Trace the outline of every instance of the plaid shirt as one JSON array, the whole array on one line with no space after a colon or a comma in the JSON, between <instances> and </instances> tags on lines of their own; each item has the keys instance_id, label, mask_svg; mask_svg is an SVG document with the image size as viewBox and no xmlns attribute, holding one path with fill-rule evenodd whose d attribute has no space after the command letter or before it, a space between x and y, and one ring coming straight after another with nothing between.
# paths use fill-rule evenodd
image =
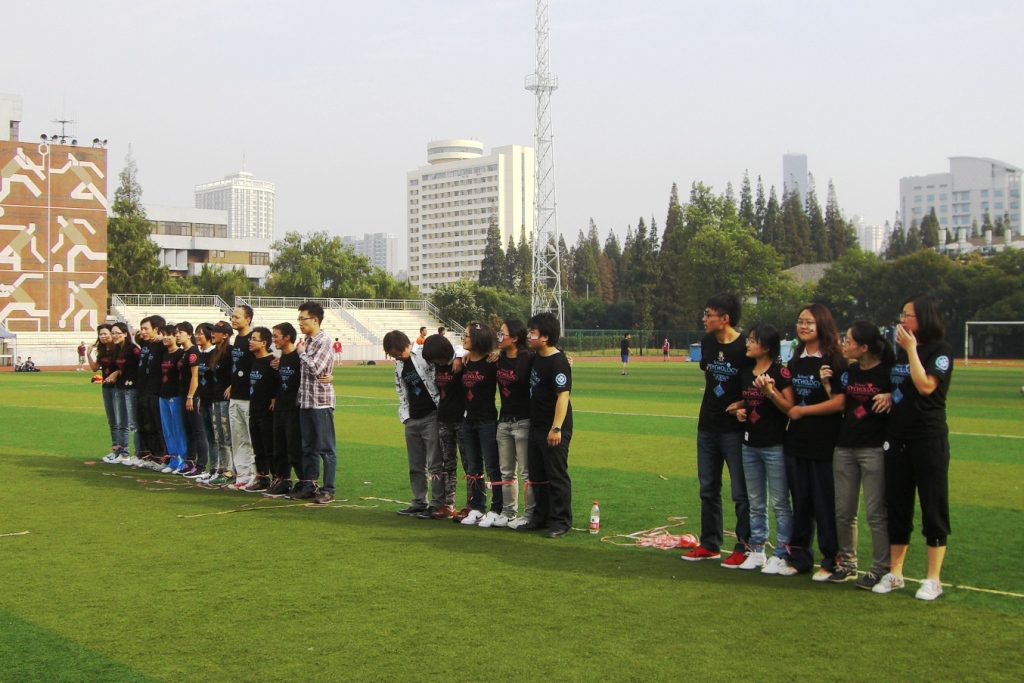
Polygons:
<instances>
[{"instance_id":1,"label":"plaid shirt","mask_svg":"<svg viewBox=\"0 0 1024 683\"><path fill-rule=\"evenodd\" d=\"M332 384L322 384L317 381L318 377L330 373L333 367L334 358L329 337L323 330L315 335L305 339L305 348L299 356L301 370L298 397L298 408L334 408L336 403L335 392Z\"/></svg>"}]
</instances>

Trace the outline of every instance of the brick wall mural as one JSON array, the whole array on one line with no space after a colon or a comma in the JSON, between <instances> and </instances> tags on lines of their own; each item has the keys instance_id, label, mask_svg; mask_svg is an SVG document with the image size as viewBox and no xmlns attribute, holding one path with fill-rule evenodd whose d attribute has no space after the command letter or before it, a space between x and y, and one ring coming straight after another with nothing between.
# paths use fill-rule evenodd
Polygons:
<instances>
[{"instance_id":1,"label":"brick wall mural","mask_svg":"<svg viewBox=\"0 0 1024 683\"><path fill-rule=\"evenodd\" d=\"M106 150L98 148L0 141L0 322L14 332L65 332L94 330L105 316L107 292L107 187Z\"/></svg>"}]
</instances>

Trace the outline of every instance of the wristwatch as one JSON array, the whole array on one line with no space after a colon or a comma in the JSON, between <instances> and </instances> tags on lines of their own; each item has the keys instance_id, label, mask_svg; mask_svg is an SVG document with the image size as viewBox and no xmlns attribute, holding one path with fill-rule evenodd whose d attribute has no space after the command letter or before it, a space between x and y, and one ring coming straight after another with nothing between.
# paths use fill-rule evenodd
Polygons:
<instances>
[{"instance_id":1,"label":"wristwatch","mask_svg":"<svg viewBox=\"0 0 1024 683\"><path fill-rule=\"evenodd\" d=\"M562 432L561 431L561 427L553 426L551 429L551 431L558 433Z\"/></svg>"}]
</instances>

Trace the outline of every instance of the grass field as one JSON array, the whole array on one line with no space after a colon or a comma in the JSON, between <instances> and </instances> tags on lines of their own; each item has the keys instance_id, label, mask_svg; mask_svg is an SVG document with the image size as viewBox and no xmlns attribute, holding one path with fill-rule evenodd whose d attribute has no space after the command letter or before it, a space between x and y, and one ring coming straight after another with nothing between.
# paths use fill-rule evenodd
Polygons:
<instances>
[{"instance_id":1,"label":"grass field","mask_svg":"<svg viewBox=\"0 0 1024 683\"><path fill-rule=\"evenodd\" d=\"M0 374L0 534L30 531L27 535L0 537L0 681L655 680L765 678L769 680L1024 680L1024 598L969 590L961 586L1024 594L1020 554L1024 541L1024 368L957 367L950 394L952 535L943 580L951 585L935 604L913 600L915 584L898 594L879 596L844 585L814 584L809 577L771 577L679 561L679 552L616 547L583 532L562 539L398 517L393 503L360 500L361 496L409 500L403 437L397 417L391 367L345 367L337 371L338 498L360 507L313 508L267 500L268 509L217 515L254 502L252 495L185 486L182 479L117 466L83 464L106 453L108 435L98 389L79 373ZM574 368L576 427L570 458L577 526L584 527L592 500L601 501L603 534L627 533L664 524L669 516L689 516L681 531L700 531L695 466L695 428L702 381L694 365L638 363L622 378L615 362L586 362ZM916 533L906 569L909 578L924 574L924 544ZM868 533L861 533L861 556L870 557Z\"/></svg>"}]
</instances>

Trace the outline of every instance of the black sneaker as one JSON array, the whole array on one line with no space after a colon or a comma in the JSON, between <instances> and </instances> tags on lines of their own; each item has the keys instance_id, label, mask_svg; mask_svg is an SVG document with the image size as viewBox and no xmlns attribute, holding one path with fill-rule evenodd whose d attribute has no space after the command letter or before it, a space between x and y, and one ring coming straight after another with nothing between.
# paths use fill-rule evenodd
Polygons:
<instances>
[{"instance_id":1,"label":"black sneaker","mask_svg":"<svg viewBox=\"0 0 1024 683\"><path fill-rule=\"evenodd\" d=\"M266 497L272 497L276 498L283 497L290 493L292 489L291 482L292 481L278 478L274 480L270 487L262 494Z\"/></svg>"},{"instance_id":2,"label":"black sneaker","mask_svg":"<svg viewBox=\"0 0 1024 683\"><path fill-rule=\"evenodd\" d=\"M844 565L838 565L826 579L827 582L834 583L840 583L856 579L857 575L857 568Z\"/></svg>"},{"instance_id":3,"label":"black sneaker","mask_svg":"<svg viewBox=\"0 0 1024 683\"><path fill-rule=\"evenodd\" d=\"M292 490L292 492L286 497L292 500L308 500L316 498L316 492L310 488L297 488Z\"/></svg>"},{"instance_id":4,"label":"black sneaker","mask_svg":"<svg viewBox=\"0 0 1024 683\"><path fill-rule=\"evenodd\" d=\"M872 590L881 580L881 576L872 571L868 571L864 575L857 579L855 583L856 587L867 590Z\"/></svg>"},{"instance_id":5,"label":"black sneaker","mask_svg":"<svg viewBox=\"0 0 1024 683\"><path fill-rule=\"evenodd\" d=\"M314 503L323 505L334 501L334 496L326 491L321 490L317 492L314 498Z\"/></svg>"},{"instance_id":6,"label":"black sneaker","mask_svg":"<svg viewBox=\"0 0 1024 683\"><path fill-rule=\"evenodd\" d=\"M412 505L404 509L398 510L396 514L403 516L415 516L424 511L429 509L425 507Z\"/></svg>"},{"instance_id":7,"label":"black sneaker","mask_svg":"<svg viewBox=\"0 0 1024 683\"><path fill-rule=\"evenodd\" d=\"M435 519L435 513L437 512L437 508L430 507L416 514L415 516L420 519Z\"/></svg>"}]
</instances>

